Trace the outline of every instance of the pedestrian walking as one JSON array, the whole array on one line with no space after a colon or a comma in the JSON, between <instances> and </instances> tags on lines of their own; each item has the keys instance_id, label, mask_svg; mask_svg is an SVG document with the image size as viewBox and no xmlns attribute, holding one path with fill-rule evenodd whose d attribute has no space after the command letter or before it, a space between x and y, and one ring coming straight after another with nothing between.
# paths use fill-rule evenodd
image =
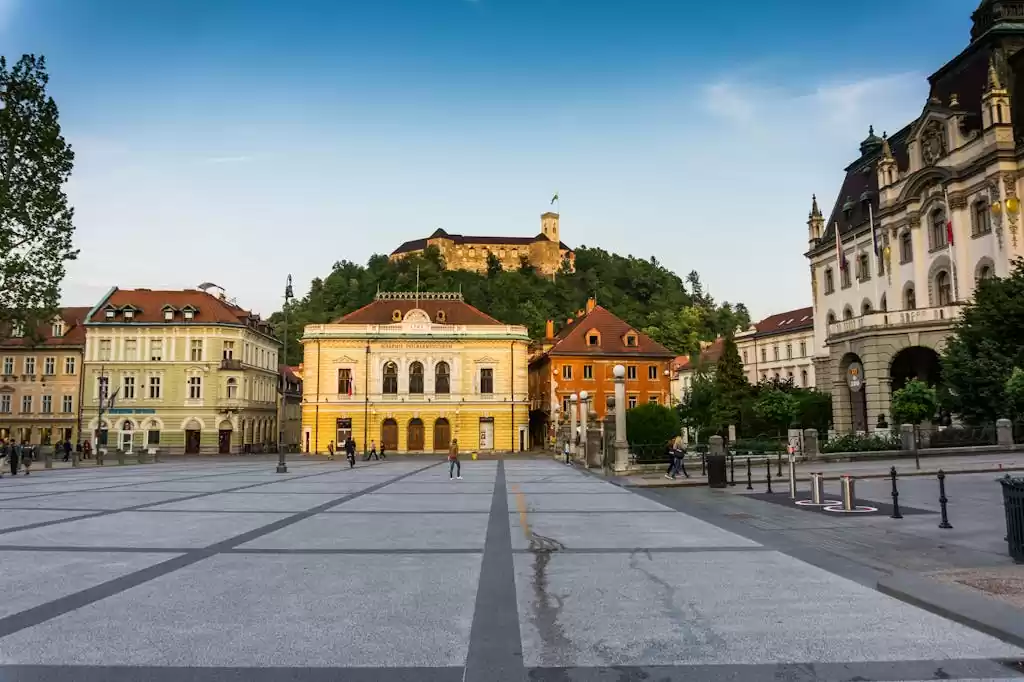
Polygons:
<instances>
[{"instance_id":1,"label":"pedestrian walking","mask_svg":"<svg viewBox=\"0 0 1024 682\"><path fill-rule=\"evenodd\" d=\"M563 444L563 453L565 460L565 464L568 465L570 464L570 448L569 441L570 440L566 439Z\"/></svg>"},{"instance_id":2,"label":"pedestrian walking","mask_svg":"<svg viewBox=\"0 0 1024 682\"><path fill-rule=\"evenodd\" d=\"M328 459L333 461L335 450L334 442L333 440L329 442L327 447L328 451Z\"/></svg>"},{"instance_id":3,"label":"pedestrian walking","mask_svg":"<svg viewBox=\"0 0 1024 682\"><path fill-rule=\"evenodd\" d=\"M380 459L382 460L386 459L386 452L383 444L382 442L379 452Z\"/></svg>"},{"instance_id":4,"label":"pedestrian walking","mask_svg":"<svg viewBox=\"0 0 1024 682\"><path fill-rule=\"evenodd\" d=\"M373 459L374 460L378 460L379 462L379 455L376 449L371 449L368 453L366 457L367 460Z\"/></svg>"},{"instance_id":5,"label":"pedestrian walking","mask_svg":"<svg viewBox=\"0 0 1024 682\"><path fill-rule=\"evenodd\" d=\"M63 461L68 462L71 456L72 448L70 441L70 439L66 439L63 444L63 448L64 454Z\"/></svg>"},{"instance_id":6,"label":"pedestrian walking","mask_svg":"<svg viewBox=\"0 0 1024 682\"><path fill-rule=\"evenodd\" d=\"M12 476L16 476L18 472L18 469L22 454L22 446L16 442L12 444L8 459Z\"/></svg>"},{"instance_id":7,"label":"pedestrian walking","mask_svg":"<svg viewBox=\"0 0 1024 682\"><path fill-rule=\"evenodd\" d=\"M355 449L355 445L351 438L347 438L344 444L344 448L347 459L350 465L350 469L354 467L356 459Z\"/></svg>"},{"instance_id":8,"label":"pedestrian walking","mask_svg":"<svg viewBox=\"0 0 1024 682\"><path fill-rule=\"evenodd\" d=\"M86 440L83 446L83 459L91 459L91 455L92 449L91 442L90 440Z\"/></svg>"},{"instance_id":9,"label":"pedestrian walking","mask_svg":"<svg viewBox=\"0 0 1024 682\"><path fill-rule=\"evenodd\" d=\"M453 439L450 448L448 457L449 463L449 469L450 479L453 478L452 474L456 471L458 480L462 480L461 473L461 465L458 457L459 451L457 439Z\"/></svg>"},{"instance_id":10,"label":"pedestrian walking","mask_svg":"<svg viewBox=\"0 0 1024 682\"><path fill-rule=\"evenodd\" d=\"M690 477L685 468L685 464L686 446L681 436L677 436L673 441L670 441L667 447L670 458L670 463L668 471L666 473L666 477L674 480L681 471L686 479Z\"/></svg>"},{"instance_id":11,"label":"pedestrian walking","mask_svg":"<svg viewBox=\"0 0 1024 682\"><path fill-rule=\"evenodd\" d=\"M5 440L0 441L0 478L4 477L3 476L3 471L7 465L7 459L9 456L9 443Z\"/></svg>"},{"instance_id":12,"label":"pedestrian walking","mask_svg":"<svg viewBox=\"0 0 1024 682\"><path fill-rule=\"evenodd\" d=\"M375 441L371 441L370 452L369 457L375 458L378 456L377 453L377 449Z\"/></svg>"},{"instance_id":13,"label":"pedestrian walking","mask_svg":"<svg viewBox=\"0 0 1024 682\"><path fill-rule=\"evenodd\" d=\"M35 455L35 451L38 446L34 446L24 442L22 452L22 467L26 476L30 474L31 465Z\"/></svg>"}]
</instances>

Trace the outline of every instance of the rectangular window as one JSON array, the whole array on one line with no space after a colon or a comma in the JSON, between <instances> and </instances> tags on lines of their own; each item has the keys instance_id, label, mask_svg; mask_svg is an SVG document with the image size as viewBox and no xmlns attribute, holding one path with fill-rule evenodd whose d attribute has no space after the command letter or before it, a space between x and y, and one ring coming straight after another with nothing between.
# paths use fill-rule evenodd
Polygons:
<instances>
[{"instance_id":1,"label":"rectangular window","mask_svg":"<svg viewBox=\"0 0 1024 682\"><path fill-rule=\"evenodd\" d=\"M125 376L123 379L123 383L122 398L126 400L135 400L135 385L136 387L135 377L131 376Z\"/></svg>"},{"instance_id":2,"label":"rectangular window","mask_svg":"<svg viewBox=\"0 0 1024 682\"><path fill-rule=\"evenodd\" d=\"M4 358L3 363L3 375L14 375L14 358L9 356Z\"/></svg>"},{"instance_id":3,"label":"rectangular window","mask_svg":"<svg viewBox=\"0 0 1024 682\"><path fill-rule=\"evenodd\" d=\"M138 360L138 351L137 347L138 343L136 339L125 339L125 361L134 361Z\"/></svg>"},{"instance_id":4,"label":"rectangular window","mask_svg":"<svg viewBox=\"0 0 1024 682\"><path fill-rule=\"evenodd\" d=\"M567 416L570 412L570 408L571 402L569 396L562 396L562 414Z\"/></svg>"},{"instance_id":5,"label":"rectangular window","mask_svg":"<svg viewBox=\"0 0 1024 682\"><path fill-rule=\"evenodd\" d=\"M43 395L41 398L41 413L48 414L52 412L52 395Z\"/></svg>"},{"instance_id":6,"label":"rectangular window","mask_svg":"<svg viewBox=\"0 0 1024 682\"><path fill-rule=\"evenodd\" d=\"M70 395L64 395L62 398L62 406L61 411L66 414L73 412L73 397Z\"/></svg>"},{"instance_id":7,"label":"rectangular window","mask_svg":"<svg viewBox=\"0 0 1024 682\"><path fill-rule=\"evenodd\" d=\"M32 413L32 395L23 395L22 399L21 412L24 413Z\"/></svg>"},{"instance_id":8,"label":"rectangular window","mask_svg":"<svg viewBox=\"0 0 1024 682\"><path fill-rule=\"evenodd\" d=\"M572 370L572 365L562 365L562 378L567 380L571 380L573 375Z\"/></svg>"},{"instance_id":9,"label":"rectangular window","mask_svg":"<svg viewBox=\"0 0 1024 682\"><path fill-rule=\"evenodd\" d=\"M150 399L160 399L161 397L162 380L160 376L150 376L149 379L148 395Z\"/></svg>"},{"instance_id":10,"label":"rectangular window","mask_svg":"<svg viewBox=\"0 0 1024 682\"><path fill-rule=\"evenodd\" d=\"M0 397L0 413L7 414L11 414L11 394L2 394Z\"/></svg>"},{"instance_id":11,"label":"rectangular window","mask_svg":"<svg viewBox=\"0 0 1024 682\"><path fill-rule=\"evenodd\" d=\"M154 339L150 341L150 353L151 361L162 361L163 349L162 339Z\"/></svg>"},{"instance_id":12,"label":"rectangular window","mask_svg":"<svg viewBox=\"0 0 1024 682\"><path fill-rule=\"evenodd\" d=\"M352 370L349 368L343 368L338 370L338 393L341 395L350 395L353 393L352 378Z\"/></svg>"},{"instance_id":13,"label":"rectangular window","mask_svg":"<svg viewBox=\"0 0 1024 682\"><path fill-rule=\"evenodd\" d=\"M656 380L658 377L658 367L655 365L650 365L648 369L648 376L649 380Z\"/></svg>"},{"instance_id":14,"label":"rectangular window","mask_svg":"<svg viewBox=\"0 0 1024 682\"><path fill-rule=\"evenodd\" d=\"M806 342L801 341L800 344L800 357L804 357L807 355L806 346Z\"/></svg>"},{"instance_id":15,"label":"rectangular window","mask_svg":"<svg viewBox=\"0 0 1024 682\"><path fill-rule=\"evenodd\" d=\"M201 361L203 353L203 341L200 339L195 339L191 341L190 348L190 361Z\"/></svg>"},{"instance_id":16,"label":"rectangular window","mask_svg":"<svg viewBox=\"0 0 1024 682\"><path fill-rule=\"evenodd\" d=\"M779 348L777 345L773 347L773 357L776 362L780 359Z\"/></svg>"},{"instance_id":17,"label":"rectangular window","mask_svg":"<svg viewBox=\"0 0 1024 682\"><path fill-rule=\"evenodd\" d=\"M761 348L761 361L763 362L767 362L767 351L765 348Z\"/></svg>"},{"instance_id":18,"label":"rectangular window","mask_svg":"<svg viewBox=\"0 0 1024 682\"><path fill-rule=\"evenodd\" d=\"M583 365L583 377L585 380L589 380L593 379L593 365Z\"/></svg>"},{"instance_id":19,"label":"rectangular window","mask_svg":"<svg viewBox=\"0 0 1024 682\"><path fill-rule=\"evenodd\" d=\"M160 430L148 430L147 433L147 444L150 446L156 446L160 444Z\"/></svg>"},{"instance_id":20,"label":"rectangular window","mask_svg":"<svg viewBox=\"0 0 1024 682\"><path fill-rule=\"evenodd\" d=\"M489 368L484 368L480 370L480 392L483 394L493 394L494 390L493 379L493 369Z\"/></svg>"},{"instance_id":21,"label":"rectangular window","mask_svg":"<svg viewBox=\"0 0 1024 682\"><path fill-rule=\"evenodd\" d=\"M824 275L824 286L825 294L832 294L834 291L834 279L833 272L830 268L825 270Z\"/></svg>"},{"instance_id":22,"label":"rectangular window","mask_svg":"<svg viewBox=\"0 0 1024 682\"><path fill-rule=\"evenodd\" d=\"M659 402L659 397L656 395L650 395L649 398L648 402L651 404L658 404Z\"/></svg>"},{"instance_id":23,"label":"rectangular window","mask_svg":"<svg viewBox=\"0 0 1024 682\"><path fill-rule=\"evenodd\" d=\"M111 339L103 339L99 341L99 360L103 361L107 361L111 360Z\"/></svg>"},{"instance_id":24,"label":"rectangular window","mask_svg":"<svg viewBox=\"0 0 1024 682\"><path fill-rule=\"evenodd\" d=\"M24 374L29 375L34 375L36 372L36 357L26 357L24 360Z\"/></svg>"},{"instance_id":25,"label":"rectangular window","mask_svg":"<svg viewBox=\"0 0 1024 682\"><path fill-rule=\"evenodd\" d=\"M627 380L637 380L637 367L632 365L627 367Z\"/></svg>"},{"instance_id":26,"label":"rectangular window","mask_svg":"<svg viewBox=\"0 0 1024 682\"><path fill-rule=\"evenodd\" d=\"M202 381L201 377L195 376L189 377L188 383L189 399L194 400L199 400L202 396Z\"/></svg>"},{"instance_id":27,"label":"rectangular window","mask_svg":"<svg viewBox=\"0 0 1024 682\"><path fill-rule=\"evenodd\" d=\"M73 356L65 356L65 366L64 370L65 374L72 375L76 374L76 358Z\"/></svg>"},{"instance_id":28,"label":"rectangular window","mask_svg":"<svg viewBox=\"0 0 1024 682\"><path fill-rule=\"evenodd\" d=\"M851 287L851 276L850 269L849 265L845 268L841 269L841 285L843 289Z\"/></svg>"},{"instance_id":29,"label":"rectangular window","mask_svg":"<svg viewBox=\"0 0 1024 682\"><path fill-rule=\"evenodd\" d=\"M587 336L587 346L595 346L599 345L599 335L596 333L592 333Z\"/></svg>"},{"instance_id":30,"label":"rectangular window","mask_svg":"<svg viewBox=\"0 0 1024 682\"><path fill-rule=\"evenodd\" d=\"M637 407L638 401L638 397L635 395L628 395L628 409L632 409Z\"/></svg>"},{"instance_id":31,"label":"rectangular window","mask_svg":"<svg viewBox=\"0 0 1024 682\"><path fill-rule=\"evenodd\" d=\"M991 210L987 201L978 201L973 204L974 210L974 221L973 226L975 235L981 235L991 232Z\"/></svg>"},{"instance_id":32,"label":"rectangular window","mask_svg":"<svg viewBox=\"0 0 1024 682\"><path fill-rule=\"evenodd\" d=\"M793 355L792 354L792 344L787 344L786 347L786 353L787 359L792 359Z\"/></svg>"},{"instance_id":33,"label":"rectangular window","mask_svg":"<svg viewBox=\"0 0 1024 682\"><path fill-rule=\"evenodd\" d=\"M223 359L228 360L233 359L235 345L234 341L223 341Z\"/></svg>"},{"instance_id":34,"label":"rectangular window","mask_svg":"<svg viewBox=\"0 0 1024 682\"><path fill-rule=\"evenodd\" d=\"M56 357L46 357L44 360L44 375L52 376L56 374Z\"/></svg>"}]
</instances>

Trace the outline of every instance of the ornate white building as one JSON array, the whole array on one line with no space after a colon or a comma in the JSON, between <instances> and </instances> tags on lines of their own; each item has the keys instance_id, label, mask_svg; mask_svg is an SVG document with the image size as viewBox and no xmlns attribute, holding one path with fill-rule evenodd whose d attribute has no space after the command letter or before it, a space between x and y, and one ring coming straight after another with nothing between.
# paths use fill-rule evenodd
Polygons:
<instances>
[{"instance_id":1,"label":"ornate white building","mask_svg":"<svg viewBox=\"0 0 1024 682\"><path fill-rule=\"evenodd\" d=\"M1008 274L1013 259L1024 254L1018 198L1020 172L1024 164L1024 124L1024 0L984 0L974 13L970 45L930 77L930 94L919 117L891 136L877 137L872 129L860 146L860 157L850 164L830 215L824 216L814 199L808 221L810 269L814 307L817 388L832 393L835 428L841 432L874 430L881 415L890 420L890 394L915 376L934 384L940 377L939 355L962 304L971 298L978 279Z\"/></svg>"}]
</instances>

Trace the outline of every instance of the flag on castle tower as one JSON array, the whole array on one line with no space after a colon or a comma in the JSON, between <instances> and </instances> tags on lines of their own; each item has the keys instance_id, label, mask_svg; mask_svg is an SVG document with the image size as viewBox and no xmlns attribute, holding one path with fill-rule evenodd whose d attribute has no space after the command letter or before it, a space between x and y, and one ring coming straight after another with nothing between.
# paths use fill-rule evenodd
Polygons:
<instances>
[{"instance_id":1,"label":"flag on castle tower","mask_svg":"<svg viewBox=\"0 0 1024 682\"><path fill-rule=\"evenodd\" d=\"M835 225L837 259L838 265L841 270L845 270L847 267L847 261L840 237L840 229L838 220Z\"/></svg>"},{"instance_id":2,"label":"flag on castle tower","mask_svg":"<svg viewBox=\"0 0 1024 682\"><path fill-rule=\"evenodd\" d=\"M553 196L550 203L552 205L559 201L559 195L557 191L556 191Z\"/></svg>"}]
</instances>

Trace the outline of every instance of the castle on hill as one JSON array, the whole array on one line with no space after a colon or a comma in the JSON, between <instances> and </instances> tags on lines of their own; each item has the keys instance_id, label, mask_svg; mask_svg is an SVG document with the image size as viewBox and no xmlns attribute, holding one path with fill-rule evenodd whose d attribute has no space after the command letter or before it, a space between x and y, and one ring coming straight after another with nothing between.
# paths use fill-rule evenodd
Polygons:
<instances>
[{"instance_id":1,"label":"castle on hill","mask_svg":"<svg viewBox=\"0 0 1024 682\"><path fill-rule=\"evenodd\" d=\"M574 269L574 251L559 239L559 213L547 212L541 215L541 232L534 237L467 236L448 233L442 229L438 229L428 237L405 242L391 253L389 258L394 261L416 253L421 253L430 246L437 247L448 270L467 270L483 273L487 271L488 255L493 254L500 261L503 268L507 270L519 268L524 258L539 274L552 275L558 272L564 260L568 260L570 269Z\"/></svg>"}]
</instances>

